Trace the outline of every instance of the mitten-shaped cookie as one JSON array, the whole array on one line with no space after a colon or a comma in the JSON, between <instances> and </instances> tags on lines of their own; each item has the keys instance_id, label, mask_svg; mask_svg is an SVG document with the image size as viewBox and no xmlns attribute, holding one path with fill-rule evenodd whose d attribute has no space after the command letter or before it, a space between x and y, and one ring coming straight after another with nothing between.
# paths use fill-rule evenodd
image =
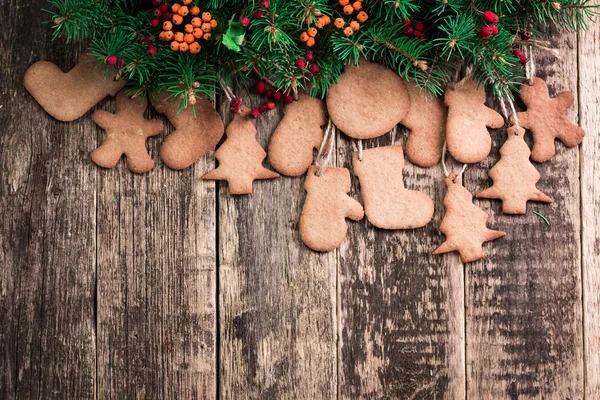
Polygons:
<instances>
[{"instance_id":1,"label":"mitten-shaped cookie","mask_svg":"<svg viewBox=\"0 0 600 400\"><path fill-rule=\"evenodd\" d=\"M347 230L346 217L357 221L363 218L364 214L362 207L357 201L347 195L350 191L351 185L350 174L347 168L326 168L320 176L316 175L319 167L311 166L308 170L304 187L307 192L307 195L300 219L300 234L303 241L310 248L317 251L331 251L338 247L343 241L346 236Z\"/></svg>"},{"instance_id":2,"label":"mitten-shaped cookie","mask_svg":"<svg viewBox=\"0 0 600 400\"><path fill-rule=\"evenodd\" d=\"M432 199L423 192L405 189L402 179L402 173L404 166L403 150L400 145L373 148L365 150L361 161L357 152L353 152L353 167L355 175L359 177L361 194L364 202L365 213L368 219L374 226L385 229L409 229L421 227L427 224L433 217L434 207Z\"/></svg>"},{"instance_id":3,"label":"mitten-shaped cookie","mask_svg":"<svg viewBox=\"0 0 600 400\"><path fill-rule=\"evenodd\" d=\"M525 129L513 127L507 129L508 138L500 150L501 157L498 163L490 170L489 175L494 182L493 186L477 194L476 198L502 199L503 213L508 214L525 214L528 200L551 203L553 200L536 188L536 183L540 178L540 174L529 160L531 152L524 140Z\"/></svg>"},{"instance_id":4,"label":"mitten-shaped cookie","mask_svg":"<svg viewBox=\"0 0 600 400\"><path fill-rule=\"evenodd\" d=\"M402 119L401 124L410 129L411 131L406 142L406 156L412 163L422 167L429 167L438 163L441 159L443 146L446 134L447 109L442 99L438 98L431 94L426 93L412 82L407 82L406 84L410 97L410 108L408 114Z\"/></svg>"},{"instance_id":5,"label":"mitten-shaped cookie","mask_svg":"<svg viewBox=\"0 0 600 400\"><path fill-rule=\"evenodd\" d=\"M322 127L326 122L326 112L324 102L301 93L298 100L286 105L284 109L284 116L278 125L270 141L268 148L268 154L269 160L274 169L287 176L299 176L305 173L313 159L313 149L318 148L324 136Z\"/></svg>"},{"instance_id":6,"label":"mitten-shaped cookie","mask_svg":"<svg viewBox=\"0 0 600 400\"><path fill-rule=\"evenodd\" d=\"M91 153L91 159L98 165L105 168L113 168L124 153L127 158L128 168L133 172L140 173L150 171L154 166L154 162L150 157L146 149L146 139L151 136L155 136L164 130L163 122L157 119L145 120L143 114L147 107L147 99L130 99L122 90L116 97L116 113L112 114L98 109L93 115L93 121L106 131L106 137L104 143Z\"/></svg>"},{"instance_id":7,"label":"mitten-shaped cookie","mask_svg":"<svg viewBox=\"0 0 600 400\"><path fill-rule=\"evenodd\" d=\"M395 72L377 63L374 63L361 59L358 67L348 64L337 83L330 86L327 97L327 109L330 117L336 126L347 135L356 139L366 139L378 137L388 132L400 122L408 112L410 100L405 83Z\"/></svg>"},{"instance_id":8,"label":"mitten-shaped cookie","mask_svg":"<svg viewBox=\"0 0 600 400\"><path fill-rule=\"evenodd\" d=\"M165 115L176 129L168 135L161 147L160 156L168 167L177 170L186 168L201 158L218 144L224 132L223 122L210 101L204 97L198 98L194 106L196 115L190 105L179 112L179 101L168 99L166 94L160 94L154 106L157 111Z\"/></svg>"},{"instance_id":9,"label":"mitten-shaped cookie","mask_svg":"<svg viewBox=\"0 0 600 400\"><path fill-rule=\"evenodd\" d=\"M466 80L448 85L444 99L448 109L446 136L447 148L453 158L462 163L476 163L486 158L491 150L491 137L486 127L499 128L504 125L504 120L499 113L484 105L486 98L485 90L482 86L478 87L478 83L470 80Z\"/></svg>"},{"instance_id":10,"label":"mitten-shaped cookie","mask_svg":"<svg viewBox=\"0 0 600 400\"><path fill-rule=\"evenodd\" d=\"M461 180L457 178L455 174L450 174L445 180L447 191L444 201L446 212L440 226L440 231L446 235L446 240L443 244L433 251L434 255L454 251L459 251L463 263L474 261L484 256L482 245L485 241L490 241L506 235L506 232L491 230L486 227L488 216L484 211L472 203L472 196L462 185Z\"/></svg>"},{"instance_id":11,"label":"mitten-shaped cookie","mask_svg":"<svg viewBox=\"0 0 600 400\"><path fill-rule=\"evenodd\" d=\"M249 117L250 111L247 107L241 106L240 111L235 114L234 118L227 128L225 141L214 154L219 161L219 167L204 175L203 180L228 180L230 194L251 194L253 190L253 181L257 179L270 179L280 177L277 173L263 167L262 162L267 154L256 140L256 129Z\"/></svg>"},{"instance_id":12,"label":"mitten-shaped cookie","mask_svg":"<svg viewBox=\"0 0 600 400\"><path fill-rule=\"evenodd\" d=\"M105 78L104 69L97 67L97 62L90 56L84 53L80 56L78 65L65 74L55 64L45 61L39 61L30 66L24 76L24 86L48 114L61 121L72 121L82 116L94 106L108 95L114 96L128 83L125 79L114 81L117 74L116 69L110 67Z\"/></svg>"},{"instance_id":13,"label":"mitten-shaped cookie","mask_svg":"<svg viewBox=\"0 0 600 400\"><path fill-rule=\"evenodd\" d=\"M565 91L560 93L554 98L550 98L546 82L539 78L534 78L532 86L522 85L519 95L527 107L527 111L517 113L520 125L532 131L534 144L531 157L534 161L543 162L552 158L556 152L554 140L559 139L568 147L574 147L581 143L585 134L584 130L567 119L566 112L574 103L574 96L572 92ZM515 118L510 118L513 123Z\"/></svg>"}]
</instances>

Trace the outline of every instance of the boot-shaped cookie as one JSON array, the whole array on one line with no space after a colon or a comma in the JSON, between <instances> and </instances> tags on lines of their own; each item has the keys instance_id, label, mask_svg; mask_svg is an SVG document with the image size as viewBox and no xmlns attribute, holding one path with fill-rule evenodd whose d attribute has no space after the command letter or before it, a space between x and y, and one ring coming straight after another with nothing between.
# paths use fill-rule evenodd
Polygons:
<instances>
[{"instance_id":1,"label":"boot-shaped cookie","mask_svg":"<svg viewBox=\"0 0 600 400\"><path fill-rule=\"evenodd\" d=\"M499 128L504 125L504 119L500 114L485 105L486 95L484 88L474 81L466 80L448 85L445 95L445 103L448 107L446 134L447 148L453 158L462 163L476 163L486 158L491 150L491 137L486 127Z\"/></svg>"},{"instance_id":2,"label":"boot-shaped cookie","mask_svg":"<svg viewBox=\"0 0 600 400\"><path fill-rule=\"evenodd\" d=\"M132 172L141 173L151 170L154 166L154 162L149 155L146 149L146 138L160 134L164 129L163 121L157 119L145 120L143 115L148 103L146 99L130 99L122 90L116 97L116 110L115 115L101 110L95 111L92 117L95 123L106 131L106 137L104 143L91 153L91 159L98 165L105 168L113 168L124 153L126 155L128 167Z\"/></svg>"},{"instance_id":3,"label":"boot-shaped cookie","mask_svg":"<svg viewBox=\"0 0 600 400\"><path fill-rule=\"evenodd\" d=\"M55 64L45 61L39 61L30 66L24 77L24 86L48 114L61 121L72 121L82 116L108 95L115 96L128 82L124 79L115 82L117 70L110 67L105 78L103 67L97 67L97 62L85 53L80 56L78 65L65 74Z\"/></svg>"},{"instance_id":4,"label":"boot-shaped cookie","mask_svg":"<svg viewBox=\"0 0 600 400\"><path fill-rule=\"evenodd\" d=\"M305 173L313 159L313 149L318 148L323 138L324 133L322 127L326 122L326 112L324 102L306 95L301 94L298 100L286 105L284 109L284 116L278 125L269 143L268 152L269 161L274 169L287 176L299 176Z\"/></svg>"},{"instance_id":5,"label":"boot-shaped cookie","mask_svg":"<svg viewBox=\"0 0 600 400\"><path fill-rule=\"evenodd\" d=\"M402 172L405 164L401 145L374 148L365 150L361 162L357 152L353 152L353 167L355 175L359 177L361 194L363 199L367 218L374 226L384 229L409 229L421 227L427 224L433 217L434 207L432 199L423 192L405 189L402 179Z\"/></svg>"},{"instance_id":6,"label":"boot-shaped cookie","mask_svg":"<svg viewBox=\"0 0 600 400\"><path fill-rule=\"evenodd\" d=\"M307 192L307 195L300 219L300 234L304 243L313 250L326 252L333 250L341 244L346 236L347 230L346 217L356 221L363 219L364 213L362 206L355 200L346 194L350 192L351 186L350 174L347 168L325 168L320 177L316 175L319 167L311 166L308 170L304 187Z\"/></svg>"},{"instance_id":7,"label":"boot-shaped cookie","mask_svg":"<svg viewBox=\"0 0 600 400\"><path fill-rule=\"evenodd\" d=\"M167 94L160 94L154 107L158 112L165 115L176 129L167 136L160 150L160 155L165 164L169 167L176 170L184 169L196 162L217 145L224 133L224 126L220 117L209 100L204 97L198 98L195 106L195 114L191 106L185 107L179 113L179 100L167 99Z\"/></svg>"}]
</instances>

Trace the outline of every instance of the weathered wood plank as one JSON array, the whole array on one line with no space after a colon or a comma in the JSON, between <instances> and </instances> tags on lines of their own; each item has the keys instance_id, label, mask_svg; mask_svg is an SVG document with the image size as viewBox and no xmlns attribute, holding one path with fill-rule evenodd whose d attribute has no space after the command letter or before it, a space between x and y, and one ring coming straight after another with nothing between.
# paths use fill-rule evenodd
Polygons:
<instances>
[{"instance_id":1,"label":"weathered wood plank","mask_svg":"<svg viewBox=\"0 0 600 400\"><path fill-rule=\"evenodd\" d=\"M230 196L226 182L219 182L219 241L220 379L221 397L225 399L328 399L335 398L337 389L336 368L336 253L317 254L303 245L298 232L298 224L304 197L303 178L281 178L274 181L255 181L253 195ZM263 115L257 122L258 141L265 149L272 133L282 114ZM241 94L242 100L246 105L259 105L259 96ZM231 119L227 102L222 103L221 112L227 123Z\"/></svg>"},{"instance_id":2,"label":"weathered wood plank","mask_svg":"<svg viewBox=\"0 0 600 400\"><path fill-rule=\"evenodd\" d=\"M122 160L114 170L98 170L98 389L100 398L131 398L216 399L216 198L214 182L201 181L201 175L215 166L212 152L186 170L173 172L158 157L159 147L166 135L149 139L150 152L157 164L149 174L135 175L130 172ZM98 144L104 137L104 132L98 129ZM112 103L108 109L115 111Z\"/></svg>"},{"instance_id":3,"label":"weathered wood plank","mask_svg":"<svg viewBox=\"0 0 600 400\"><path fill-rule=\"evenodd\" d=\"M76 64L77 48L58 41L50 43L51 31L41 23L46 17L40 8L44 2L40 1L15 4L2 3L4 11L0 16L1 79L0 102L0 119L3 129L0 142L0 398L66 398L93 399L96 391L94 298L95 284L95 210L96 170L85 166L88 150L95 142L95 134L86 118L72 123L60 123L48 115L25 90L22 81L25 70L34 60L47 59L66 69ZM22 45L22 37L27 37L27 46Z\"/></svg>"},{"instance_id":4,"label":"weathered wood plank","mask_svg":"<svg viewBox=\"0 0 600 400\"><path fill-rule=\"evenodd\" d=\"M488 245L486 258L466 266L467 288L467 373L469 398L510 398L579 399L583 397L582 326L580 258L579 161L577 149L567 149L557 142L557 155L549 162L534 165L542 175L538 188L555 200L550 205L529 203L527 214L522 216L502 215L500 201L481 200L476 202L491 215L490 226L507 231L507 236ZM538 76L547 80L552 96L563 90L573 90L577 96L577 40L574 34L552 34L552 46L560 51L561 59L556 59L545 54L538 54L535 58ZM491 185L486 173L498 159L498 150L505 139L505 129L492 132L494 143L492 155L479 165L468 168L466 174L466 186L473 194ZM542 220L532 213L535 209L547 217L551 225L547 227ZM571 121L577 121L577 103L568 111ZM499 109L498 102L490 101L493 108Z\"/></svg>"},{"instance_id":5,"label":"weathered wood plank","mask_svg":"<svg viewBox=\"0 0 600 400\"><path fill-rule=\"evenodd\" d=\"M392 231L375 228L365 220L350 224L349 236L340 249L339 286L340 328L340 388L342 398L414 398L459 399L465 397L464 318L464 291L463 268L455 254L441 257L431 255L432 250L444 240L437 228L444 214L442 203L444 194L443 174L441 166L422 168L414 166L407 161L403 176L406 188L427 192L435 203L435 217L426 227L414 230ZM338 166L351 167L351 144L345 135L338 138ZM365 149L391 144L390 134L377 139L364 141ZM360 198L359 181L354 177L352 196ZM400 132L396 144L404 144L406 135Z\"/></svg>"},{"instance_id":6,"label":"weathered wood plank","mask_svg":"<svg viewBox=\"0 0 600 400\"><path fill-rule=\"evenodd\" d=\"M600 28L596 22L589 31L580 33L578 51L579 59L579 110L580 124L587 133L581 148L581 179L582 249L583 294L585 367L586 386L585 391L586 398L591 399L600 398L600 128L600 96L597 91L600 86L600 65L597 52L600 47Z\"/></svg>"}]
</instances>

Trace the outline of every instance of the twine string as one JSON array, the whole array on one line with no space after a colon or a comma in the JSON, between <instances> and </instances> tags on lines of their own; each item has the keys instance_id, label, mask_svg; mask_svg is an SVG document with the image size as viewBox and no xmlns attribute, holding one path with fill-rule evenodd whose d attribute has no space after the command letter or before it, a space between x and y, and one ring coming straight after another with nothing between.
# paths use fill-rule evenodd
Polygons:
<instances>
[{"instance_id":1,"label":"twine string","mask_svg":"<svg viewBox=\"0 0 600 400\"><path fill-rule=\"evenodd\" d=\"M323 172L327 167L329 163L330 157L334 150L334 141L333 135L335 131L331 119L329 119L327 125L326 129L315 160L315 165L320 168L316 171L316 176L321 176ZM327 149L325 148L328 143Z\"/></svg>"},{"instance_id":2,"label":"twine string","mask_svg":"<svg viewBox=\"0 0 600 400\"><path fill-rule=\"evenodd\" d=\"M447 153L448 153L447 149L447 145L446 141L444 141L442 154L442 158L441 160L443 171L446 177L447 177L451 174L450 173L445 161ZM455 183L456 181L457 180L461 180L464 173L467 167L467 164L463 164L463 165L459 173L456 177L454 181Z\"/></svg>"}]
</instances>

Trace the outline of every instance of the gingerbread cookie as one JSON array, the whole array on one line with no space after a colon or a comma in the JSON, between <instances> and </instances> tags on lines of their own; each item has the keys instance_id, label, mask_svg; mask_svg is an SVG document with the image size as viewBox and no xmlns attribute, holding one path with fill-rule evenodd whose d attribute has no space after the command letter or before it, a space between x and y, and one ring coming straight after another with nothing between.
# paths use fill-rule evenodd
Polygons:
<instances>
[{"instance_id":1,"label":"gingerbread cookie","mask_svg":"<svg viewBox=\"0 0 600 400\"><path fill-rule=\"evenodd\" d=\"M501 159L489 172L489 176L494 182L493 186L477 194L477 198L502 199L503 213L508 214L525 214L527 201L536 201L549 203L553 200L536 188L536 183L540 178L540 174L529 160L531 152L524 140L525 129L518 129L514 126L507 128L508 138L500 150Z\"/></svg>"},{"instance_id":2,"label":"gingerbread cookie","mask_svg":"<svg viewBox=\"0 0 600 400\"><path fill-rule=\"evenodd\" d=\"M224 133L224 126L221 118L214 108L211 102L206 97L198 97L195 106L195 115L191 105L179 111L179 100L167 99L167 95L163 93L158 98L154 105L155 109L160 113L165 115L174 126L175 130L167 136L160 150L160 155L165 164L169 167L176 170L185 169L201 158L218 144Z\"/></svg>"},{"instance_id":3,"label":"gingerbread cookie","mask_svg":"<svg viewBox=\"0 0 600 400\"><path fill-rule=\"evenodd\" d=\"M555 98L550 98L547 85L544 80L535 77L531 86L523 84L519 95L527 107L527 111L517 113L520 125L532 132L534 143L531 157L534 161L543 162L551 159L556 153L554 140L559 139L566 147L574 147L581 143L585 135L584 129L570 122L565 114L574 102L574 96L572 92L565 91L560 93ZM512 116L510 121L515 122Z\"/></svg>"},{"instance_id":4,"label":"gingerbread cookie","mask_svg":"<svg viewBox=\"0 0 600 400\"><path fill-rule=\"evenodd\" d=\"M421 167L429 167L435 165L440 161L442 154L442 149L446 134L446 129L447 109L442 99L438 98L431 94L426 93L413 82L406 83L410 99L410 108L408 114L404 117L400 123L411 130L406 143L406 155L410 162Z\"/></svg>"},{"instance_id":5,"label":"gingerbread cookie","mask_svg":"<svg viewBox=\"0 0 600 400\"><path fill-rule=\"evenodd\" d=\"M490 241L505 236L505 232L487 229L486 224L489 215L473 204L471 194L463 187L460 179L452 173L445 180L448 189L444 200L446 212L440 226L440 231L445 234L446 240L443 244L433 251L433 254L440 254L453 251L459 251L463 263L478 260L484 256L482 245L485 241Z\"/></svg>"},{"instance_id":6,"label":"gingerbread cookie","mask_svg":"<svg viewBox=\"0 0 600 400\"><path fill-rule=\"evenodd\" d=\"M358 153L354 152L352 157L354 173L359 178L361 194L364 203L365 213L370 223L379 228L386 229L409 229L421 227L427 224L433 217L434 207L432 199L423 192L405 189L402 179L402 174L404 166L404 159L402 146L396 145L369 149L364 151L362 161L360 161Z\"/></svg>"},{"instance_id":7,"label":"gingerbread cookie","mask_svg":"<svg viewBox=\"0 0 600 400\"><path fill-rule=\"evenodd\" d=\"M204 175L203 180L228 180L230 194L251 194L253 190L253 181L259 179L267 179L278 178L280 175L263 167L262 162L267 154L256 140L256 130L250 118L250 109L242 105L239 112L235 114L234 118L227 128L225 141L214 154L219 161L219 167Z\"/></svg>"},{"instance_id":8,"label":"gingerbread cookie","mask_svg":"<svg viewBox=\"0 0 600 400\"><path fill-rule=\"evenodd\" d=\"M464 80L457 83L449 84L445 94L445 103L448 107L446 135L447 148L453 158L462 163L476 163L486 158L491 150L491 137L486 127L495 128L501 128L504 124L504 119L500 114L485 105L486 95L484 88L474 81Z\"/></svg>"},{"instance_id":9,"label":"gingerbread cookie","mask_svg":"<svg viewBox=\"0 0 600 400\"><path fill-rule=\"evenodd\" d=\"M95 111L92 117L95 123L106 131L106 137L104 143L91 153L91 159L98 165L105 168L113 168L124 153L127 158L128 167L132 172L141 173L151 170L154 166L154 162L149 155L146 149L146 139L151 136L155 136L164 130L163 122L157 119L145 120L143 114L147 107L147 99L130 99L122 90L116 97L116 113L112 114L101 110Z\"/></svg>"},{"instance_id":10,"label":"gingerbread cookie","mask_svg":"<svg viewBox=\"0 0 600 400\"><path fill-rule=\"evenodd\" d=\"M27 90L49 115L61 121L72 121L82 116L108 95L115 96L128 82L124 79L115 82L117 70L109 67L108 74L104 77L104 68L99 68L91 56L84 53L79 58L79 63L67 73L63 73L55 64L45 61L39 61L30 66L24 75L24 85Z\"/></svg>"},{"instance_id":11,"label":"gingerbread cookie","mask_svg":"<svg viewBox=\"0 0 600 400\"><path fill-rule=\"evenodd\" d=\"M268 157L273 168L284 175L291 176L299 176L305 173L313 159L313 149L318 149L324 134L322 127L326 122L326 112L324 102L301 93L298 100L286 105L284 109L284 116L274 132L268 147Z\"/></svg>"},{"instance_id":12,"label":"gingerbread cookie","mask_svg":"<svg viewBox=\"0 0 600 400\"><path fill-rule=\"evenodd\" d=\"M335 125L347 135L356 139L366 139L378 137L388 132L400 122L408 113L410 101L408 91L404 81L393 71L379 64L360 59L359 66L348 65L338 82L330 87L326 100L328 113Z\"/></svg>"},{"instance_id":13,"label":"gingerbread cookie","mask_svg":"<svg viewBox=\"0 0 600 400\"><path fill-rule=\"evenodd\" d=\"M363 207L355 200L346 194L350 192L351 186L350 172L345 168L325 168L320 176L315 175L319 168L312 165L308 170L304 187L307 192L307 196L302 211L300 219L300 234L304 243L313 250L326 252L336 249L343 241L346 236L347 230L346 218L358 221L364 217Z\"/></svg>"}]
</instances>

